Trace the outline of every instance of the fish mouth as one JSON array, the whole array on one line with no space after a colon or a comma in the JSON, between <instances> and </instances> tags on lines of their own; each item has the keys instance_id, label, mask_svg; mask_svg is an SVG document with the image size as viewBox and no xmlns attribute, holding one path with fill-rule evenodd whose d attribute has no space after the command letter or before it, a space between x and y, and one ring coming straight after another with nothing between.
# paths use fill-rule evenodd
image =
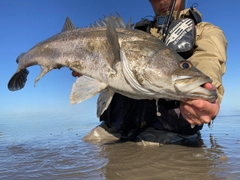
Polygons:
<instances>
[{"instance_id":1,"label":"fish mouth","mask_svg":"<svg viewBox=\"0 0 240 180\"><path fill-rule=\"evenodd\" d=\"M217 98L217 94L215 90L211 90L204 88L204 85L207 83L212 83L212 81L209 77L205 76L206 77L201 76L197 77L191 76L179 76L174 82L174 87L177 92L179 92L179 94L186 94L187 98L199 99L203 99L208 101L210 102L214 102Z\"/></svg>"},{"instance_id":2,"label":"fish mouth","mask_svg":"<svg viewBox=\"0 0 240 180\"><path fill-rule=\"evenodd\" d=\"M218 96L216 91L207 89L202 86L205 84L205 83L201 85L190 91L189 92L190 94L194 94L193 100L194 99L203 99L208 101L212 103L214 103L216 101L217 97ZM209 82L205 82L207 83Z\"/></svg>"}]
</instances>

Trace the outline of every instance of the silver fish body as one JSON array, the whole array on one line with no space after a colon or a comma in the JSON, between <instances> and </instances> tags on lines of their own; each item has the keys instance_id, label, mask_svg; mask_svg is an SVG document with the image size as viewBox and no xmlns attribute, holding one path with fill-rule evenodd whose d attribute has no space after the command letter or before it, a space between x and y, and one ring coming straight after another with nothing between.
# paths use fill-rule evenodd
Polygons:
<instances>
[{"instance_id":1,"label":"silver fish body","mask_svg":"<svg viewBox=\"0 0 240 180\"><path fill-rule=\"evenodd\" d=\"M190 62L183 59L175 52L166 46L157 38L147 33L141 31L128 28L115 27L114 23L115 19L105 21L107 25L103 27L95 27L76 29L68 18L62 32L36 45L26 53L18 57L18 69L8 83L9 90L14 91L24 87L26 80L27 72L26 68L33 65L40 65L42 69L40 75L36 78L35 83L44 75L51 70L56 68L67 67L83 75L77 79L73 86L70 98L71 103L75 104L93 96L98 93L100 93L98 101L98 116L100 116L108 106L111 101L113 94L116 92L135 99L156 99L163 98L175 100L180 100L181 98L204 99L212 102L216 100L217 96L216 92L205 89L201 85L208 82L212 82L210 78L205 75L193 66Z\"/></svg>"}]
</instances>

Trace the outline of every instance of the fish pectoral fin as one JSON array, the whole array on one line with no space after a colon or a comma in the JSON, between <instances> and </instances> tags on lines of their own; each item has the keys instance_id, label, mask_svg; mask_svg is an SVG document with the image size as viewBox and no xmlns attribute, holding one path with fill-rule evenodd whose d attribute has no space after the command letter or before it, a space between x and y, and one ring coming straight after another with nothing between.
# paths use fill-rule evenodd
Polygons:
<instances>
[{"instance_id":1,"label":"fish pectoral fin","mask_svg":"<svg viewBox=\"0 0 240 180\"><path fill-rule=\"evenodd\" d=\"M80 76L73 85L72 90L70 96L70 103L72 104L76 104L81 102L87 99L92 97L98 93L102 90L106 88L107 86L106 84L92 78L87 76Z\"/></svg>"},{"instance_id":2,"label":"fish pectoral fin","mask_svg":"<svg viewBox=\"0 0 240 180\"><path fill-rule=\"evenodd\" d=\"M98 98L97 105L97 117L100 117L103 113L108 107L111 101L114 94L114 92L108 89L104 89L103 92L102 90Z\"/></svg>"},{"instance_id":3,"label":"fish pectoral fin","mask_svg":"<svg viewBox=\"0 0 240 180\"><path fill-rule=\"evenodd\" d=\"M8 85L8 89L11 91L16 91L22 89L24 87L27 80L27 75L28 77L29 71L26 69L22 69L22 70L14 74L10 80L9 79Z\"/></svg>"}]
</instances>

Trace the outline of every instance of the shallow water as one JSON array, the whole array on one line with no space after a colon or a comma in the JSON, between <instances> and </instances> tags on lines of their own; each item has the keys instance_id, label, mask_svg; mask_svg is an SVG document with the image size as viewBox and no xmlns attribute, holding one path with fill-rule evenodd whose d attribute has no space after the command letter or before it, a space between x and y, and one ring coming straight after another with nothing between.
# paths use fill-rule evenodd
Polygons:
<instances>
[{"instance_id":1,"label":"shallow water","mask_svg":"<svg viewBox=\"0 0 240 180\"><path fill-rule=\"evenodd\" d=\"M231 180L240 179L240 123L239 125L240 116L222 116L217 117L211 129L206 126L201 132L202 138L197 144L173 145L164 145L160 147L143 147L131 142L123 143L110 142L106 143L100 142L91 143L82 141L81 138L99 123L95 117L73 117L67 114L63 116L35 115L30 115L26 116L20 115L1 117L0 122L0 179L22 179L26 180L31 179L132 179L189 179L193 180L202 179L206 180L215 179L227 179Z\"/></svg>"}]
</instances>

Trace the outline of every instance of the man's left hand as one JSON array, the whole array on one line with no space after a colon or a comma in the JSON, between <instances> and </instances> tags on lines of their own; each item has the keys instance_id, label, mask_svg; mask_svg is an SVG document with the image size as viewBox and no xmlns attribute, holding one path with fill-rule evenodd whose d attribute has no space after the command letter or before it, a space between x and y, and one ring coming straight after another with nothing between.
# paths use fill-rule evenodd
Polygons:
<instances>
[{"instance_id":1,"label":"man's left hand","mask_svg":"<svg viewBox=\"0 0 240 180\"><path fill-rule=\"evenodd\" d=\"M181 113L186 120L192 125L201 125L205 123L207 124L211 122L211 120L215 118L217 115L220 109L220 104L218 100L217 100L213 103L203 100L202 100L182 99L181 103L180 104L180 109ZM211 90L216 90L215 86L209 83L204 84L204 88Z\"/></svg>"}]
</instances>

